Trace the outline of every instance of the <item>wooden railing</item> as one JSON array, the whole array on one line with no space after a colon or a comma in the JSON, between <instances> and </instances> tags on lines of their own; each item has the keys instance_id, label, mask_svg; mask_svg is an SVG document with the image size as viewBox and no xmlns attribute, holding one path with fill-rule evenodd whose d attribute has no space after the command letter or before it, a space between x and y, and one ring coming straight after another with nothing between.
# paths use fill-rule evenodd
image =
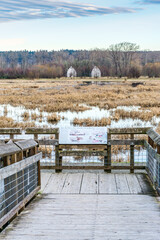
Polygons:
<instances>
[{"instance_id":1,"label":"wooden railing","mask_svg":"<svg viewBox=\"0 0 160 240\"><path fill-rule=\"evenodd\" d=\"M61 144L59 141L59 128L27 128L24 133L28 135L33 135L34 140L38 142L39 145L54 146L55 148L55 159L54 163L47 166L43 165L42 168L48 169L54 169L58 172L60 172L64 169L103 169L108 172L111 172L112 169L128 169L132 174L135 169L144 169L146 168L149 172L148 158L150 149L154 149L153 150L151 155L155 155L159 157L160 151L160 144L159 135L150 128L112 128L108 129L107 138L107 145L92 145L84 144L79 145ZM63 157L67 156L81 157L94 156L92 157L99 156L104 160L99 164L74 164L64 164ZM114 147L119 147L117 148L122 149L126 146L129 151L129 158L127 163L121 163L117 164L113 161L113 157L115 153ZM142 161L136 164L135 154L137 146L147 150L146 163L142 165ZM21 138L22 129L0 129L0 135L4 134L9 135L13 140L13 141L17 142L17 139L13 139L16 134ZM46 135L47 134L48 136L53 135L56 137L53 139L47 138L39 139L39 135ZM148 141L144 140L148 136ZM158 180L156 180L158 183L159 184ZM139 136L142 135L142 137Z\"/></svg>"},{"instance_id":2,"label":"wooden railing","mask_svg":"<svg viewBox=\"0 0 160 240\"><path fill-rule=\"evenodd\" d=\"M0 162L1 166L0 171L0 229L1 229L32 199L40 189L41 182L40 181L40 161L42 154L37 152L38 143L33 140L24 140L22 141L17 141L16 143L10 142L6 144L1 142L0 147Z\"/></svg>"},{"instance_id":3,"label":"wooden railing","mask_svg":"<svg viewBox=\"0 0 160 240\"><path fill-rule=\"evenodd\" d=\"M55 159L54 163L47 165L43 164L42 168L48 169L54 169L58 172L60 172L64 169L103 169L108 172L111 172L112 169L128 169L132 172L134 172L134 169L143 169L146 167L140 164L135 166L134 152L137 145L144 147L144 140L134 138L134 135L146 134L149 128L132 128L112 129L108 129L108 135L107 144L99 144L93 145L85 144L81 145L61 144L59 141L59 128L28 128L24 131L26 135L33 135L35 141L39 142L39 146L43 145L48 146L54 146L55 155ZM64 164L63 158L69 156L78 157L97 156L101 156L103 160L100 165L95 163L93 164L74 164L70 163L68 164ZM124 148L124 146L129 146L130 150L129 156L130 158L127 164L115 164L112 160L114 152L113 146ZM0 134L9 134L16 143L17 139L14 139L14 136L21 133L23 131L20 129L0 129ZM56 137L53 139L46 139L45 137L42 139L38 139L39 135L53 135ZM123 135L124 136L130 136L126 139L118 138ZM118 136L116 140L115 136Z\"/></svg>"},{"instance_id":4,"label":"wooden railing","mask_svg":"<svg viewBox=\"0 0 160 240\"><path fill-rule=\"evenodd\" d=\"M148 143L146 140L145 142L145 146L147 150L148 154L147 163L146 169L148 173L148 177L149 176L151 181L155 188L158 192L160 195L160 135L157 133L152 129L151 129L147 131L148 139Z\"/></svg>"}]
</instances>

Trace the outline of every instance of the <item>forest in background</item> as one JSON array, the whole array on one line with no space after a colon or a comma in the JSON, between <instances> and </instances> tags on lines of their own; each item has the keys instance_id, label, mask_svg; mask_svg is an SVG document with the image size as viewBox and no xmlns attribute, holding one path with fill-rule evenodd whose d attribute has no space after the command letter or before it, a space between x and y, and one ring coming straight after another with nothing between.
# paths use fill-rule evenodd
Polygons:
<instances>
[{"instance_id":1,"label":"forest in background","mask_svg":"<svg viewBox=\"0 0 160 240\"><path fill-rule=\"evenodd\" d=\"M90 77L91 71L95 65L100 68L103 77L120 77L137 78L141 76L156 77L160 77L160 51L140 51L138 46L136 44L128 43L123 43L112 45L108 49L104 50L99 49L89 50L72 50L48 51L44 50L38 51L0 51L0 79L25 78L56 78L65 77L68 68L72 66L76 69L78 77Z\"/></svg>"}]
</instances>

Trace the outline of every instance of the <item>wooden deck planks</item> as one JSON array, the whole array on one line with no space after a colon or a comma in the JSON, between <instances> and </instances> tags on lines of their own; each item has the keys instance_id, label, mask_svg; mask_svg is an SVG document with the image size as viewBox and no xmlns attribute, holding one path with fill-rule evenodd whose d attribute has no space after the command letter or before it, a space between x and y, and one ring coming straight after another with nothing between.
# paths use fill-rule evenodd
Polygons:
<instances>
[{"instance_id":1,"label":"wooden deck planks","mask_svg":"<svg viewBox=\"0 0 160 240\"><path fill-rule=\"evenodd\" d=\"M118 193L115 179L115 174L99 174L99 185L98 183L99 189L99 194L116 194Z\"/></svg>"},{"instance_id":2,"label":"wooden deck planks","mask_svg":"<svg viewBox=\"0 0 160 240\"><path fill-rule=\"evenodd\" d=\"M126 174L115 174L116 183L117 187L117 190L118 194L129 194L131 193L129 187L126 177Z\"/></svg>"},{"instance_id":3,"label":"wooden deck planks","mask_svg":"<svg viewBox=\"0 0 160 240\"><path fill-rule=\"evenodd\" d=\"M129 189L131 194L142 194L143 192L138 180L135 174L126 174L126 179L128 183Z\"/></svg>"},{"instance_id":4,"label":"wooden deck planks","mask_svg":"<svg viewBox=\"0 0 160 240\"><path fill-rule=\"evenodd\" d=\"M86 173L83 175L83 179L80 193L83 194L97 194L98 192L98 175L95 173Z\"/></svg>"},{"instance_id":5,"label":"wooden deck planks","mask_svg":"<svg viewBox=\"0 0 160 240\"><path fill-rule=\"evenodd\" d=\"M60 194L62 191L65 181L65 180L67 176L67 174L63 173L59 173L57 174L52 174L51 178L50 178L49 182L45 188L43 193L47 194L48 193L56 194Z\"/></svg>"},{"instance_id":6,"label":"wooden deck planks","mask_svg":"<svg viewBox=\"0 0 160 240\"><path fill-rule=\"evenodd\" d=\"M48 183L50 178L51 178L52 172L49 172L41 171L41 189L43 192Z\"/></svg>"},{"instance_id":7,"label":"wooden deck planks","mask_svg":"<svg viewBox=\"0 0 160 240\"><path fill-rule=\"evenodd\" d=\"M83 177L82 173L71 173L73 174L68 174L65 180L65 182L61 193L64 194L62 193L66 193L79 194L80 192L82 180L82 175Z\"/></svg>"},{"instance_id":8,"label":"wooden deck planks","mask_svg":"<svg viewBox=\"0 0 160 240\"><path fill-rule=\"evenodd\" d=\"M7 240L54 240L52 239L61 240L98 240L102 239L107 240L115 240L119 239L128 240L159 240L160 232L159 224L160 220L160 212L159 205L152 195L153 191L145 174L121 174L93 173L62 173L56 174L49 172L42 173L42 194L37 197L0 235L0 239Z\"/></svg>"},{"instance_id":9,"label":"wooden deck planks","mask_svg":"<svg viewBox=\"0 0 160 240\"><path fill-rule=\"evenodd\" d=\"M74 194L57 194L55 195L51 194L47 195L45 194L42 199L36 198L0 235L0 240L31 240L54 240L52 239L60 240L98 240L102 239L107 240L115 240L119 239L128 240L159 240L160 232L159 224L160 220L160 212L158 203L156 203L155 198L147 195L111 195L105 194L101 195L95 194L96 195Z\"/></svg>"},{"instance_id":10,"label":"wooden deck planks","mask_svg":"<svg viewBox=\"0 0 160 240\"><path fill-rule=\"evenodd\" d=\"M43 193L48 194L154 194L153 188L151 187L147 178L145 174L122 174L124 173L119 174L97 173L64 173L54 174L44 172L42 175L42 189Z\"/></svg>"}]
</instances>

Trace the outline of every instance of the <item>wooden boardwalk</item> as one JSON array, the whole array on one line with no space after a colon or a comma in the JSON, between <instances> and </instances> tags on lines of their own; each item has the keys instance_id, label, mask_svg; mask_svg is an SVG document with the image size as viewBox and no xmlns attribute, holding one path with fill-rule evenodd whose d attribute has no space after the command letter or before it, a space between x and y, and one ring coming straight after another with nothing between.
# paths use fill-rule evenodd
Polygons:
<instances>
[{"instance_id":1,"label":"wooden boardwalk","mask_svg":"<svg viewBox=\"0 0 160 240\"><path fill-rule=\"evenodd\" d=\"M53 174L47 171L42 173L42 192L28 206L0 235L0 239L7 240L101 240L135 240L160 240L160 206L157 200L145 174L116 174L94 173L67 173Z\"/></svg>"}]
</instances>

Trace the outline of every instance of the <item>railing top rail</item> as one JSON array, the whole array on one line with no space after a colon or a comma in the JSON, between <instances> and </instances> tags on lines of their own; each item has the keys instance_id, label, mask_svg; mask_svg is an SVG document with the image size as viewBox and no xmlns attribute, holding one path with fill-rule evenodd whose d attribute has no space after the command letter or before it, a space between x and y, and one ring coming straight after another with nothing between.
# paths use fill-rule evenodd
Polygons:
<instances>
[{"instance_id":1,"label":"railing top rail","mask_svg":"<svg viewBox=\"0 0 160 240\"><path fill-rule=\"evenodd\" d=\"M18 146L13 143L8 143L6 144L2 143L4 144L0 144L0 157L3 157L12 155L21 151L21 150Z\"/></svg>"},{"instance_id":2,"label":"railing top rail","mask_svg":"<svg viewBox=\"0 0 160 240\"><path fill-rule=\"evenodd\" d=\"M150 128L141 128L137 127L139 128L108 128L108 134L113 134L117 135L122 134L146 134L149 129L152 129Z\"/></svg>"},{"instance_id":3,"label":"railing top rail","mask_svg":"<svg viewBox=\"0 0 160 240\"><path fill-rule=\"evenodd\" d=\"M0 169L0 180L2 180L22 170L32 164L39 161L42 157L42 153L39 153L37 154L22 160L13 164Z\"/></svg>"},{"instance_id":4,"label":"railing top rail","mask_svg":"<svg viewBox=\"0 0 160 240\"><path fill-rule=\"evenodd\" d=\"M20 149L24 151L25 150L33 148L37 146L38 144L35 140L31 139L27 140L24 140L16 142L15 143Z\"/></svg>"},{"instance_id":5,"label":"railing top rail","mask_svg":"<svg viewBox=\"0 0 160 240\"><path fill-rule=\"evenodd\" d=\"M147 131L147 135L158 145L160 145L160 135L152 129L150 129Z\"/></svg>"},{"instance_id":6,"label":"railing top rail","mask_svg":"<svg viewBox=\"0 0 160 240\"><path fill-rule=\"evenodd\" d=\"M25 130L25 134L55 134L59 133L59 128L26 128Z\"/></svg>"},{"instance_id":7,"label":"railing top rail","mask_svg":"<svg viewBox=\"0 0 160 240\"><path fill-rule=\"evenodd\" d=\"M22 129L18 128L0 128L0 135L16 134L17 134L17 135L22 133Z\"/></svg>"}]
</instances>

